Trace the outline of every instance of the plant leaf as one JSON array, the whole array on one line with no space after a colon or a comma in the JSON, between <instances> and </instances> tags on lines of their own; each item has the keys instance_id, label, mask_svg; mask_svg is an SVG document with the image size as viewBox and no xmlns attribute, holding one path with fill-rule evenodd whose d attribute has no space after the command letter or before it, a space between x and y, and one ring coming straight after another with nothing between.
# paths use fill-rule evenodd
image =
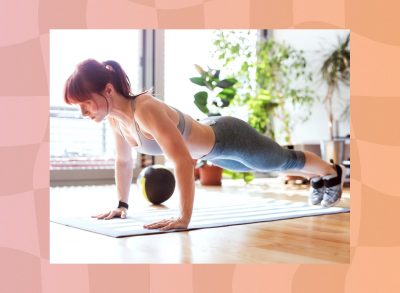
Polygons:
<instances>
[{"instance_id":1,"label":"plant leaf","mask_svg":"<svg viewBox=\"0 0 400 293\"><path fill-rule=\"evenodd\" d=\"M231 88L225 88L220 92L216 95L221 99L222 105L222 107L227 107L234 98L236 94L236 90Z\"/></svg>"},{"instance_id":2,"label":"plant leaf","mask_svg":"<svg viewBox=\"0 0 400 293\"><path fill-rule=\"evenodd\" d=\"M209 110L207 106L208 94L207 92L203 91L199 92L194 95L194 101L195 105L199 108L199 110L206 114L210 113L209 112Z\"/></svg>"},{"instance_id":3,"label":"plant leaf","mask_svg":"<svg viewBox=\"0 0 400 293\"><path fill-rule=\"evenodd\" d=\"M223 88L224 89L230 87L231 87L238 82L237 81L237 80L233 78L230 78L222 80L217 83L217 87Z\"/></svg>"},{"instance_id":4,"label":"plant leaf","mask_svg":"<svg viewBox=\"0 0 400 293\"><path fill-rule=\"evenodd\" d=\"M219 79L220 71L221 70L216 70L213 76L214 78Z\"/></svg>"},{"instance_id":5,"label":"plant leaf","mask_svg":"<svg viewBox=\"0 0 400 293\"><path fill-rule=\"evenodd\" d=\"M194 83L195 84L202 86L205 86L205 83L203 78L201 77L194 77L190 78L190 81Z\"/></svg>"}]
</instances>

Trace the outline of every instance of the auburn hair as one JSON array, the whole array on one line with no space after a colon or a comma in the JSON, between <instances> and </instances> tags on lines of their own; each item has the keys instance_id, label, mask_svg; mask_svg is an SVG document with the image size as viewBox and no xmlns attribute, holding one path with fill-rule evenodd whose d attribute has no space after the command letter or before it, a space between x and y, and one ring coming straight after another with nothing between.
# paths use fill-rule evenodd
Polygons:
<instances>
[{"instance_id":1,"label":"auburn hair","mask_svg":"<svg viewBox=\"0 0 400 293\"><path fill-rule=\"evenodd\" d=\"M106 61L101 63L93 59L87 59L77 65L76 69L72 75L66 80L64 91L64 100L67 104L71 104L77 101L82 102L90 99L90 94L94 93L101 94L104 90L107 83L111 83L119 94L128 99L133 99L140 95L148 92L148 90L144 91L137 95L132 95L130 80L118 62L111 60Z\"/></svg>"}]
</instances>

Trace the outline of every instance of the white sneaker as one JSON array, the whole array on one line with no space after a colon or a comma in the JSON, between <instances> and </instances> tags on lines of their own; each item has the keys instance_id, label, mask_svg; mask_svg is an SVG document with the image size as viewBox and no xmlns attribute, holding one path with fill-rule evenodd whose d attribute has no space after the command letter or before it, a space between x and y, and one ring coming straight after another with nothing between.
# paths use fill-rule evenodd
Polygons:
<instances>
[{"instance_id":1,"label":"white sneaker","mask_svg":"<svg viewBox=\"0 0 400 293\"><path fill-rule=\"evenodd\" d=\"M309 205L319 205L323 199L324 194L325 192L325 188L323 179L320 177L314 177L310 179L310 183L311 187L310 189L309 200L308 199Z\"/></svg>"},{"instance_id":2,"label":"white sneaker","mask_svg":"<svg viewBox=\"0 0 400 293\"><path fill-rule=\"evenodd\" d=\"M321 205L325 207L331 207L335 205L340 201L342 193L343 187L344 182L346 174L346 169L343 165L333 164L337 174L333 175L330 175L322 177L324 182L325 191Z\"/></svg>"}]
</instances>

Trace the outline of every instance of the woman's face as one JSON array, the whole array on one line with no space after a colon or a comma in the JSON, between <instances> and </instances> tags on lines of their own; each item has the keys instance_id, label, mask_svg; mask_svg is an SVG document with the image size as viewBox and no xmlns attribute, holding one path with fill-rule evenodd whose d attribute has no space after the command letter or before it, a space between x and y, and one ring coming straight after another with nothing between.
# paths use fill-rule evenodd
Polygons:
<instances>
[{"instance_id":1,"label":"woman's face","mask_svg":"<svg viewBox=\"0 0 400 293\"><path fill-rule=\"evenodd\" d=\"M96 94L91 94L91 98L83 102L77 102L76 104L80 107L82 116L87 117L96 122L101 122L108 114L108 107L107 102L105 97L101 95L94 93Z\"/></svg>"}]
</instances>

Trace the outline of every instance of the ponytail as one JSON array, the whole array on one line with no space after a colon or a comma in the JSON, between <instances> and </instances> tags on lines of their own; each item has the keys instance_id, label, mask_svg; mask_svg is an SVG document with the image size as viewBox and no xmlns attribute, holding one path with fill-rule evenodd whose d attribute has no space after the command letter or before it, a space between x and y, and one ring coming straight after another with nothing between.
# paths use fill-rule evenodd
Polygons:
<instances>
[{"instance_id":1,"label":"ponytail","mask_svg":"<svg viewBox=\"0 0 400 293\"><path fill-rule=\"evenodd\" d=\"M109 60L102 63L109 71L111 79L111 82L118 93L129 99L132 98L131 87L130 81L127 75L118 62L111 60Z\"/></svg>"}]
</instances>

